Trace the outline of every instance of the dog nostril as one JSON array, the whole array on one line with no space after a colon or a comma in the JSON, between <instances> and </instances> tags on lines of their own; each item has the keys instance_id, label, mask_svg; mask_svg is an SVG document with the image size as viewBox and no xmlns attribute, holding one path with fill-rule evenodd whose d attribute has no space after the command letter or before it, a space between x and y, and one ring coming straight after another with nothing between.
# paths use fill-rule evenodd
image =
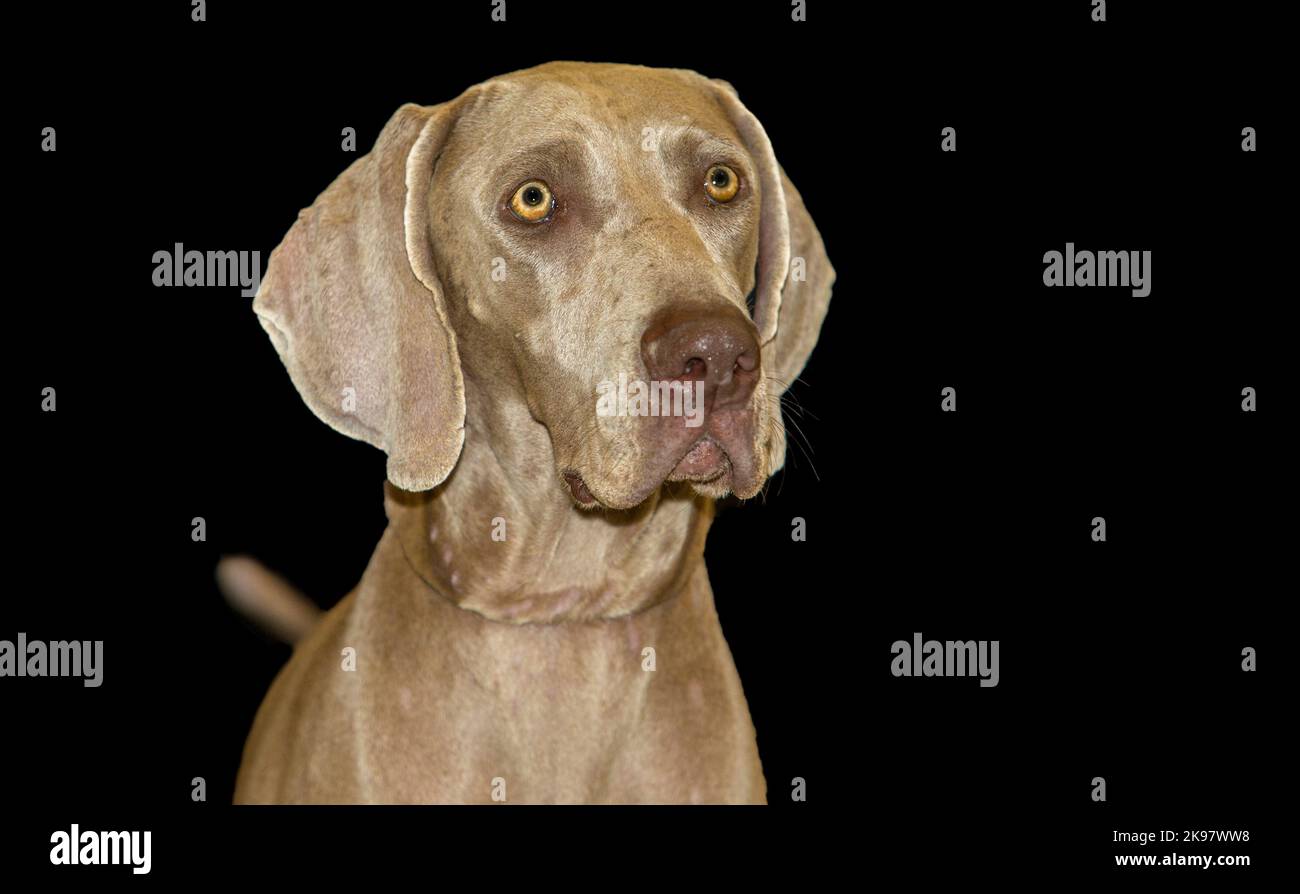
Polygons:
<instances>
[{"instance_id":1,"label":"dog nostril","mask_svg":"<svg viewBox=\"0 0 1300 894\"><path fill-rule=\"evenodd\" d=\"M674 311L652 321L641 336L641 352L646 371L652 379L703 383L710 395L716 389L723 389L723 400L740 401L754 388L761 353L750 324L741 314L729 312L696 313Z\"/></svg>"}]
</instances>

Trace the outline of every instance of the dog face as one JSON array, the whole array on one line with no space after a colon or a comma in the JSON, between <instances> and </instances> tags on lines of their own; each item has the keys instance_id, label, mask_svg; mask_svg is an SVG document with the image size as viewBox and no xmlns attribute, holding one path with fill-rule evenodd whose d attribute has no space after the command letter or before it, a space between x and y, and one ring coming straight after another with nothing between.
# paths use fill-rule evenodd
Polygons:
<instances>
[{"instance_id":1,"label":"dog face","mask_svg":"<svg viewBox=\"0 0 1300 894\"><path fill-rule=\"evenodd\" d=\"M434 263L446 289L461 340L491 345L491 351L461 353L467 369L483 355L512 358L504 374L550 434L557 475L580 505L636 506L669 478L690 480L711 495L756 493L767 475L774 415L769 408L755 326L746 307L757 257L761 193L756 164L715 96L720 87L690 73L601 66L596 76L586 67L548 66L488 83L459 118L435 170L429 201ZM635 392L659 398L654 416L647 401L622 415L618 402L623 381ZM597 404L604 395L614 395L606 413Z\"/></svg>"},{"instance_id":2,"label":"dog face","mask_svg":"<svg viewBox=\"0 0 1300 894\"><path fill-rule=\"evenodd\" d=\"M833 277L820 237L777 162L762 128L726 84L688 72L613 65L557 63L493 79L432 110L407 106L389 123L371 155L354 165L301 218L272 258L255 306L309 404L332 425L389 451L389 476L400 488L423 489L441 482L455 461L463 431L466 378L474 400L520 405L549 435L557 484L581 507L632 508L668 481L686 481L706 496L753 496L783 460L785 442L778 397L806 360L824 316ZM345 394L352 381L353 413L341 416L333 392Z\"/></svg>"}]
</instances>

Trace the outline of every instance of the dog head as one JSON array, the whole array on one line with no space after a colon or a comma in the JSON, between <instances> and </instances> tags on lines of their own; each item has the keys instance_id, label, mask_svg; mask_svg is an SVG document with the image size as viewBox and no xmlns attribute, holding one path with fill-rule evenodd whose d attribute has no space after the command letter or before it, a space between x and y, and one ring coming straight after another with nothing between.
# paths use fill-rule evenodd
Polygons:
<instances>
[{"instance_id":1,"label":"dog head","mask_svg":"<svg viewBox=\"0 0 1300 894\"><path fill-rule=\"evenodd\" d=\"M556 482L579 507L634 508L668 481L686 481L702 495L752 497L784 460L785 439L778 399L806 362L824 318L834 277L820 237L797 192L778 164L765 131L728 85L687 71L555 62L488 81L437 107L403 106L386 125L370 155L354 163L305 211L273 254L254 306L306 403L332 427L386 450L389 480L404 490L432 489L451 473L464 441L468 379L472 398L519 410L548 434Z\"/></svg>"}]
</instances>

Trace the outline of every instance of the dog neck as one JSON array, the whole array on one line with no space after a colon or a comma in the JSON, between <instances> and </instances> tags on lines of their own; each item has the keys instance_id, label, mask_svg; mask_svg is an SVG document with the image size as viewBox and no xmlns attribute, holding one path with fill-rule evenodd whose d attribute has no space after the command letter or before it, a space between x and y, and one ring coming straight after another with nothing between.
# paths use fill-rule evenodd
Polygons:
<instances>
[{"instance_id":1,"label":"dog neck","mask_svg":"<svg viewBox=\"0 0 1300 894\"><path fill-rule=\"evenodd\" d=\"M574 505L555 470L548 434L522 405L468 413L464 446L456 467L444 483L431 491L411 494L386 483L385 508L409 565L437 595L493 620L517 623L553 623L623 617L661 603L681 592L702 560L705 537L714 512L713 500L670 486L662 488L641 505L628 511L582 510Z\"/></svg>"}]
</instances>

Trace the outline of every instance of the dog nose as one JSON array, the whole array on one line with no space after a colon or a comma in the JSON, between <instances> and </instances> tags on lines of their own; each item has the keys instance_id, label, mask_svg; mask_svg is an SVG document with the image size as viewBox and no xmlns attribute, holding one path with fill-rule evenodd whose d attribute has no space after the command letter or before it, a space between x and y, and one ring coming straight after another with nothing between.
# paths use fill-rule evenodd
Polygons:
<instances>
[{"instance_id":1,"label":"dog nose","mask_svg":"<svg viewBox=\"0 0 1300 894\"><path fill-rule=\"evenodd\" d=\"M690 313L670 313L653 322L642 335L642 356L651 378L658 381L679 380L683 382L703 381L706 407L745 403L752 393L758 377L759 349L753 327L739 312L711 311Z\"/></svg>"}]
</instances>

